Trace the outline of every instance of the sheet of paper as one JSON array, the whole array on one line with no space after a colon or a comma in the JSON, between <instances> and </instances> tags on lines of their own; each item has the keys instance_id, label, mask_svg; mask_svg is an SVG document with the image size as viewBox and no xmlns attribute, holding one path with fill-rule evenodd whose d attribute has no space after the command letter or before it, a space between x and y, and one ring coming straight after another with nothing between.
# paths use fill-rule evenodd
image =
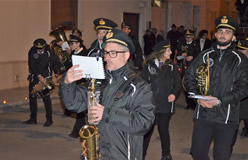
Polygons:
<instances>
[{"instance_id":1,"label":"sheet of paper","mask_svg":"<svg viewBox=\"0 0 248 160\"><path fill-rule=\"evenodd\" d=\"M178 60L182 60L186 58L185 56L178 56L176 57Z\"/></svg>"},{"instance_id":2,"label":"sheet of paper","mask_svg":"<svg viewBox=\"0 0 248 160\"><path fill-rule=\"evenodd\" d=\"M83 78L101 79L105 79L105 76L103 64L103 59L101 57L95 58L97 57L90 57L84 56L72 55L72 64L74 65L78 64L80 65L79 69L83 70Z\"/></svg>"},{"instance_id":3,"label":"sheet of paper","mask_svg":"<svg viewBox=\"0 0 248 160\"><path fill-rule=\"evenodd\" d=\"M206 98L205 96L199 95L190 95L187 97L191 98L204 100L208 101L212 100L216 100L216 98Z\"/></svg>"}]
</instances>

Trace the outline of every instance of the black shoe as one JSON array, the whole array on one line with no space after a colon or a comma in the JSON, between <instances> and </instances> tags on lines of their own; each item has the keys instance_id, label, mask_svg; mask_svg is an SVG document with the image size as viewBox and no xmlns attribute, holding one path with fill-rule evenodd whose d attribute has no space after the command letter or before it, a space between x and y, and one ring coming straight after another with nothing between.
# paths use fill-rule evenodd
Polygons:
<instances>
[{"instance_id":1,"label":"black shoe","mask_svg":"<svg viewBox=\"0 0 248 160\"><path fill-rule=\"evenodd\" d=\"M76 135L72 133L70 133L69 136L73 138L78 138L79 136L80 135Z\"/></svg>"},{"instance_id":2,"label":"black shoe","mask_svg":"<svg viewBox=\"0 0 248 160\"><path fill-rule=\"evenodd\" d=\"M163 155L161 160L172 160L172 156L169 154L167 155Z\"/></svg>"},{"instance_id":3,"label":"black shoe","mask_svg":"<svg viewBox=\"0 0 248 160\"><path fill-rule=\"evenodd\" d=\"M53 121L51 120L46 120L46 121L43 126L46 127L48 127L52 125L53 123Z\"/></svg>"},{"instance_id":4,"label":"black shoe","mask_svg":"<svg viewBox=\"0 0 248 160\"><path fill-rule=\"evenodd\" d=\"M190 109L192 108L188 105L183 109Z\"/></svg>"},{"instance_id":5,"label":"black shoe","mask_svg":"<svg viewBox=\"0 0 248 160\"><path fill-rule=\"evenodd\" d=\"M240 137L247 138L248 137L248 133L243 131L242 132L240 135Z\"/></svg>"},{"instance_id":6,"label":"black shoe","mask_svg":"<svg viewBox=\"0 0 248 160\"><path fill-rule=\"evenodd\" d=\"M37 120L35 119L30 119L26 121L23 121L24 124L37 124Z\"/></svg>"},{"instance_id":7,"label":"black shoe","mask_svg":"<svg viewBox=\"0 0 248 160\"><path fill-rule=\"evenodd\" d=\"M64 117L70 117L71 115L71 113L63 112L65 113L61 116Z\"/></svg>"}]
</instances>

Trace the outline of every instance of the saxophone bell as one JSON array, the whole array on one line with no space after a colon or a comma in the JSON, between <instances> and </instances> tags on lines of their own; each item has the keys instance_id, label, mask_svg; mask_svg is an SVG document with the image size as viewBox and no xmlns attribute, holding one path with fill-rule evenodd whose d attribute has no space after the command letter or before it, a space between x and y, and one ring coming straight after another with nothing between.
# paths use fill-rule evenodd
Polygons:
<instances>
[{"instance_id":1,"label":"saxophone bell","mask_svg":"<svg viewBox=\"0 0 248 160\"><path fill-rule=\"evenodd\" d=\"M100 151L100 147L99 143L100 135L98 131L98 127L95 125L98 123L93 123L92 120L92 118L89 113L89 110L91 106L95 106L98 102L99 104L100 91L96 91L95 86L95 79L93 79L92 81L91 79L91 84L88 88L88 122L89 124L83 126L80 130L79 134L81 138L81 143L82 157L83 155L86 159L87 160L100 160L101 158Z\"/></svg>"}]
</instances>

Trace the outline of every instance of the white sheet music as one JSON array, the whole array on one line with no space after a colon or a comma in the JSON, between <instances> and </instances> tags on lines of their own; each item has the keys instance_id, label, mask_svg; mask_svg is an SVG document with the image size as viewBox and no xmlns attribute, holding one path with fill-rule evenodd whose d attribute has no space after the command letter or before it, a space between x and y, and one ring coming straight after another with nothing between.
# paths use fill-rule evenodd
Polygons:
<instances>
[{"instance_id":1,"label":"white sheet music","mask_svg":"<svg viewBox=\"0 0 248 160\"><path fill-rule=\"evenodd\" d=\"M79 69L83 70L83 78L103 79L105 79L105 76L103 64L103 59L100 57L98 57L98 61L96 57L90 57L84 56L72 55L72 64L74 65L78 64L80 65Z\"/></svg>"}]
</instances>

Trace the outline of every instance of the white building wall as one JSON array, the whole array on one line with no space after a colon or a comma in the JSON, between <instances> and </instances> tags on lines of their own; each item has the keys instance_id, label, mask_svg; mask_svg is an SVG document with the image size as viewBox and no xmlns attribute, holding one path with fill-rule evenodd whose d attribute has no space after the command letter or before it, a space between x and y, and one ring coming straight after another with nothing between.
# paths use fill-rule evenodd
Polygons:
<instances>
[{"instance_id":1,"label":"white building wall","mask_svg":"<svg viewBox=\"0 0 248 160\"><path fill-rule=\"evenodd\" d=\"M48 34L50 26L50 4L49 0L0 0L0 19L1 23L0 32L1 37L0 41L0 71L1 75L0 82L0 89L4 89L28 86L27 77L28 72L27 61L27 54L29 49L33 44L35 38L42 37L48 40L49 36Z\"/></svg>"},{"instance_id":2,"label":"white building wall","mask_svg":"<svg viewBox=\"0 0 248 160\"><path fill-rule=\"evenodd\" d=\"M33 45L33 41L38 38L45 38L48 44L53 38L49 36L51 26L50 22L51 18L51 11L50 0L0 0L0 21L1 19L0 33L1 37L0 41L0 71L1 75L0 82L0 89L7 89L27 86L28 84L27 78L28 72L27 58L29 49ZM111 19L117 23L120 29L123 12L136 13L140 14L140 21L139 40L142 41L142 36L146 28L147 21L151 21L151 13L150 0L78 0L78 23L79 29L81 29L83 33L83 38L87 48L96 38L96 34L94 30L93 19L101 17L105 17ZM67 31L66 34L69 35L71 31Z\"/></svg>"}]
</instances>

